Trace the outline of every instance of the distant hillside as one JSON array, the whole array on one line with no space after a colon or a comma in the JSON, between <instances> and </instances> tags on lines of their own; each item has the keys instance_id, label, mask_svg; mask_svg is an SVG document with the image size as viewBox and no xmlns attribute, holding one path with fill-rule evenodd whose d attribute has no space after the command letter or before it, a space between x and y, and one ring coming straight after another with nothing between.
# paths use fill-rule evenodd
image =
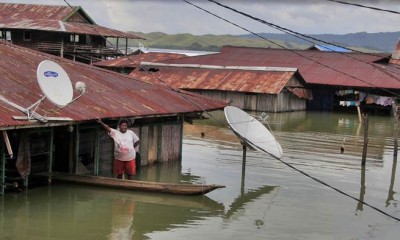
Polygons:
<instances>
[{"instance_id":1,"label":"distant hillside","mask_svg":"<svg viewBox=\"0 0 400 240\"><path fill-rule=\"evenodd\" d=\"M391 53L396 45L400 37L400 32L392 32L372 33L361 32L357 33L353 33L341 35L331 34L317 34L309 35L311 37L335 44L340 46L349 47L363 48L383 52ZM275 39L286 42L289 42L301 45L311 45L311 43L305 41L295 37L288 34L282 34L260 33L260 35L266 38L271 39ZM253 39L258 37L253 35L250 34L246 35L239 35L246 39Z\"/></svg>"},{"instance_id":2,"label":"distant hillside","mask_svg":"<svg viewBox=\"0 0 400 240\"><path fill-rule=\"evenodd\" d=\"M149 33L131 32L137 35L144 37L147 40L130 40L128 44L131 46L136 46L139 42L143 44L147 47L155 48L176 49L196 50L203 51L219 51L223 45L239 46L273 48L278 48L276 45L261 39L248 38L232 35L205 35L199 36L188 34L175 34L171 35L158 32ZM281 41L279 40L274 41L285 48L294 48L301 49L307 47L306 45Z\"/></svg>"},{"instance_id":3,"label":"distant hillside","mask_svg":"<svg viewBox=\"0 0 400 240\"><path fill-rule=\"evenodd\" d=\"M222 46L226 45L251 47L280 48L277 45L253 35L205 35L199 36L188 34L167 34L159 32L148 33L132 32L137 35L143 36L147 40L129 40L129 46L137 46L139 42L143 43L145 46L153 48L180 49L208 51L219 51ZM317 39L320 39L327 42L361 51L367 51L391 53L400 37L400 32L371 33L361 32L342 35L330 34L321 34L309 35ZM287 34L260 33L260 35L285 48L294 49L305 49L313 44Z\"/></svg>"}]
</instances>

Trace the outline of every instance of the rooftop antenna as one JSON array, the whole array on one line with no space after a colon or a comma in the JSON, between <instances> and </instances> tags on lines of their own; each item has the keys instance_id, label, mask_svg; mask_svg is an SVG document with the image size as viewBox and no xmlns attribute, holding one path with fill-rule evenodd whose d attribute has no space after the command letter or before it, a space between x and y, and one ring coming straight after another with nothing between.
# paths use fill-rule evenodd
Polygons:
<instances>
[{"instance_id":1,"label":"rooftop antenna","mask_svg":"<svg viewBox=\"0 0 400 240\"><path fill-rule=\"evenodd\" d=\"M84 94L86 90L86 85L82 82L77 82L75 85L75 89L80 92L80 95L73 99L73 88L69 76L59 64L49 60L44 60L38 65L37 72L37 80L40 88L44 96L30 106L25 108L7 99L0 95L0 100L9 104L10 105L23 112L28 116L25 117L13 116L14 119L19 120L29 120L34 119L43 122L47 122L48 120L57 121L72 121L72 118L58 117L45 117L35 112L42 101L47 98L52 103L58 107L62 108L73 102Z\"/></svg>"}]
</instances>

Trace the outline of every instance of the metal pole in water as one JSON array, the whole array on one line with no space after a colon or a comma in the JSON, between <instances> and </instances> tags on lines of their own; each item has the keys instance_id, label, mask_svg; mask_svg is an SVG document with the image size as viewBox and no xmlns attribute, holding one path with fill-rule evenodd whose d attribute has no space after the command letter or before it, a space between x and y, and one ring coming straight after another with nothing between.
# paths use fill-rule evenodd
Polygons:
<instances>
[{"instance_id":1,"label":"metal pole in water","mask_svg":"<svg viewBox=\"0 0 400 240\"><path fill-rule=\"evenodd\" d=\"M362 157L362 165L363 167L366 163L367 148L368 144L368 114L363 114L363 118L364 134L364 141Z\"/></svg>"},{"instance_id":2,"label":"metal pole in water","mask_svg":"<svg viewBox=\"0 0 400 240\"><path fill-rule=\"evenodd\" d=\"M399 109L396 105L396 103L393 103L392 105L393 109L394 123L394 150L393 155L394 161L397 160L398 144L398 129L399 113Z\"/></svg>"},{"instance_id":3,"label":"metal pole in water","mask_svg":"<svg viewBox=\"0 0 400 240\"><path fill-rule=\"evenodd\" d=\"M242 143L243 152L242 165L242 169L241 186L241 194L244 194L244 190L245 176L246 159L246 155L247 149L246 145L243 141Z\"/></svg>"}]
</instances>

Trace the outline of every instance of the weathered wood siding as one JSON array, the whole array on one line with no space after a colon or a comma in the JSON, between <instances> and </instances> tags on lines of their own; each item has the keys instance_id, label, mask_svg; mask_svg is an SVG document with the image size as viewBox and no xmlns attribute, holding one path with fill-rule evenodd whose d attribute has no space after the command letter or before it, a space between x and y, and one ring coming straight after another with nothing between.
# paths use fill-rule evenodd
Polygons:
<instances>
[{"instance_id":1,"label":"weathered wood siding","mask_svg":"<svg viewBox=\"0 0 400 240\"><path fill-rule=\"evenodd\" d=\"M252 110L270 112L278 112L297 111L306 110L306 99L301 99L297 97L291 93L286 91L284 91L279 94L280 95L261 94L257 96L257 105L256 109L245 109L248 110Z\"/></svg>"},{"instance_id":2,"label":"weathered wood siding","mask_svg":"<svg viewBox=\"0 0 400 240\"><path fill-rule=\"evenodd\" d=\"M301 99L291 93L284 90L278 95L270 94L254 94L235 92L218 91L200 90L194 91L195 92L204 96L210 97L219 100L225 101L229 101L231 105L246 110L273 112L301 111L306 109L306 99Z\"/></svg>"},{"instance_id":3,"label":"weathered wood siding","mask_svg":"<svg viewBox=\"0 0 400 240\"><path fill-rule=\"evenodd\" d=\"M141 165L151 165L160 162L164 162L181 160L181 148L183 132L182 126L182 122L178 122L174 123L169 123L145 125L132 128L130 130L134 131L140 139L139 151L141 155ZM99 163L100 161L99 172L110 172L112 168L113 150L113 140L104 131L100 130L99 139L100 156Z\"/></svg>"},{"instance_id":4,"label":"weathered wood siding","mask_svg":"<svg viewBox=\"0 0 400 240\"><path fill-rule=\"evenodd\" d=\"M163 162L180 160L181 153L180 152L182 140L182 126L177 124L170 124L162 126L161 151L160 161Z\"/></svg>"}]
</instances>

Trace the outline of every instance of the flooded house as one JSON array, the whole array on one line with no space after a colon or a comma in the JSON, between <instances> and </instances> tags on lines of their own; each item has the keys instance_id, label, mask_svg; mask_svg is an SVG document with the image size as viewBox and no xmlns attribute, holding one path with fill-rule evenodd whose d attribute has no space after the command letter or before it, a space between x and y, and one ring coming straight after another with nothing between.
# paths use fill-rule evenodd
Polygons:
<instances>
[{"instance_id":1,"label":"flooded house","mask_svg":"<svg viewBox=\"0 0 400 240\"><path fill-rule=\"evenodd\" d=\"M91 63L109 58L113 58L123 55L127 52L128 43L128 39L144 39L136 35L105 27L96 24L94 20L80 6L68 6L25 4L0 3L0 40L7 41L14 44L30 48L62 57L86 63ZM111 46L106 42L110 40L115 40L115 46ZM120 52L120 48L126 49Z\"/></svg>"},{"instance_id":2,"label":"flooded house","mask_svg":"<svg viewBox=\"0 0 400 240\"><path fill-rule=\"evenodd\" d=\"M340 111L357 112L358 106L364 112L380 114L390 114L397 95L400 91L398 60L398 45L392 55L386 54L352 52L336 47L312 48L304 50L280 49L224 46L219 53L173 59L142 59L142 68L137 67L140 60L135 61L135 68L130 69L130 76L141 76L151 82L166 83L171 86L211 96L221 100L230 101L234 105L247 110L268 111L275 112L305 110L318 111ZM100 62L101 67L111 66L117 69L122 67L131 60L125 58L125 62L121 64L113 62ZM263 69L281 69L274 74L260 71L254 74L256 68ZM289 77L291 70L284 73L283 69L296 69L296 73ZM254 75L249 74L250 68Z\"/></svg>"},{"instance_id":3,"label":"flooded house","mask_svg":"<svg viewBox=\"0 0 400 240\"><path fill-rule=\"evenodd\" d=\"M149 165L162 162L181 161L183 122L199 116L205 111L221 110L226 104L222 102L192 93L174 90L159 85L151 84L114 72L8 43L0 40L0 129L2 133L0 167L0 193L3 194L7 187L17 184L29 184L28 179L36 173L57 171L66 173L111 176L113 152L113 141L95 120L100 119L112 127L117 128L119 118L127 118L131 123L130 127L140 138L141 165ZM78 86L78 82L86 84L86 89L83 94L73 89L74 101L63 107L59 107L44 97L37 80L38 65L45 60L49 60L56 63L63 68L68 75L72 86Z\"/></svg>"},{"instance_id":4,"label":"flooded house","mask_svg":"<svg viewBox=\"0 0 400 240\"><path fill-rule=\"evenodd\" d=\"M142 62L140 68L130 73L129 76L142 79L150 83L165 85L175 88L183 89L216 99L228 101L230 105L234 106L247 110L273 112L281 112L305 110L307 100L312 98L311 93L304 87L305 83L296 68L237 66L200 65L192 64L170 64Z\"/></svg>"},{"instance_id":5,"label":"flooded house","mask_svg":"<svg viewBox=\"0 0 400 240\"><path fill-rule=\"evenodd\" d=\"M312 98L311 92L305 89L305 83L301 76L295 68L236 66L226 66L190 64L167 64L161 63L172 60L178 60L191 59L192 56L184 54L149 52L141 52L138 54L134 54L116 59L103 61L95 63L94 65L115 71L125 73L134 78L139 78L153 84L157 84L166 85L170 87L189 91L223 101L229 102L229 104L235 106L248 110L275 112L281 112L305 110L307 100ZM219 55L216 52L198 55L199 56Z\"/></svg>"},{"instance_id":6,"label":"flooded house","mask_svg":"<svg viewBox=\"0 0 400 240\"><path fill-rule=\"evenodd\" d=\"M276 49L226 46L222 48L221 53L173 60L164 61L163 64L173 64L233 66L296 68L304 81L307 89L312 92L312 99L307 101L307 110L326 111L350 111L357 112L355 109L358 104L364 112L374 112L387 114L391 112L391 103L400 91L400 70L397 65L399 44L393 54L371 54L355 52L342 52L307 50Z\"/></svg>"}]
</instances>

